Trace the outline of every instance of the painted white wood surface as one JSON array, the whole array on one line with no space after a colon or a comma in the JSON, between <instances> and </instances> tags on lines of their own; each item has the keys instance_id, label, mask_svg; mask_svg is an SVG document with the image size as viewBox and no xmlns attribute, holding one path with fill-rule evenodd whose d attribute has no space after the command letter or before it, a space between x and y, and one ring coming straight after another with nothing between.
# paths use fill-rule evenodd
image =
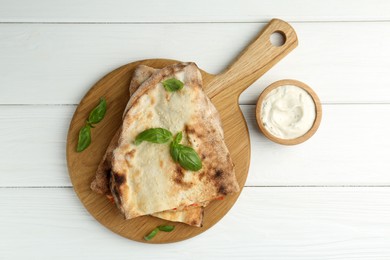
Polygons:
<instances>
[{"instance_id":1,"label":"painted white wood surface","mask_svg":"<svg viewBox=\"0 0 390 260\"><path fill-rule=\"evenodd\" d=\"M94 220L81 205L72 189L0 189L0 205L1 209L0 220L0 253L2 259L234 259L295 259L299 260L306 259L314 260L321 259L390 259L390 188L258 188L246 187L238 201L228 214L214 227L197 237L178 243L162 245L151 245L130 241L111 232Z\"/></svg>"},{"instance_id":2,"label":"painted white wood surface","mask_svg":"<svg viewBox=\"0 0 390 260\"><path fill-rule=\"evenodd\" d=\"M140 1L0 0L0 259L184 259L390 259L390 132L390 47L390 1L383 0L345 1L289 1L224 0L210 1L150 0ZM97 223L85 210L72 190L66 167L65 140L70 119L79 100L98 79L116 67L135 60L157 57L193 61L208 72L217 73L225 68L269 20L275 17L285 19L297 30L299 47L241 95L240 101L251 135L252 157L247 183L237 203L222 221L202 235L180 243L153 246L129 241L114 234ZM254 116L254 104L262 89L270 83L283 78L295 78L312 86L323 101L324 117L318 133L304 144L288 147L273 144L258 132Z\"/></svg>"},{"instance_id":3,"label":"painted white wood surface","mask_svg":"<svg viewBox=\"0 0 390 260\"><path fill-rule=\"evenodd\" d=\"M345 0L341 1L335 0L320 1L296 0L292 3L288 1L276 0L259 1L255 0L243 0L239 1L231 0L200 0L194 1L168 0L164 1L154 0L131 1L125 0L106 1L102 0L85 1L69 0L42 0L38 1L22 0L0 0L0 22L124 22L241 22L267 21L275 17L291 21L341 21L390 20L390 2L385 0Z\"/></svg>"},{"instance_id":4,"label":"painted white wood surface","mask_svg":"<svg viewBox=\"0 0 390 260\"><path fill-rule=\"evenodd\" d=\"M260 30L265 23L248 23L208 24L200 24L0 24L0 85L1 91L0 104L77 104L89 88L100 78L115 68L135 60L160 57L197 62L198 66L211 73L217 73L224 69ZM314 88L324 103L377 103L390 102L390 79L388 75L390 67L390 22L334 23L316 23L293 23L299 38L299 46L244 93L240 100L240 104L253 104L263 88L278 79L293 78L301 80Z\"/></svg>"},{"instance_id":5,"label":"painted white wood surface","mask_svg":"<svg viewBox=\"0 0 390 260\"><path fill-rule=\"evenodd\" d=\"M382 104L370 105L323 105L324 113L322 123L317 133L309 140L301 145L293 146L284 146L272 143L259 132L254 115L255 105L240 105L247 120L251 139L251 160L250 171L246 184L248 186L324 186L372 185L377 186L390 185L390 160L388 160L390 148L390 138L388 138L390 127L390 120L382 120L390 116L390 104ZM3 146L0 150L0 187L47 186L71 186L66 167L65 152L65 142L69 123L76 106L42 106L8 106L0 108L0 142ZM23 147L23 156L19 157L20 147ZM93 144L87 149L93 149Z\"/></svg>"}]
</instances>

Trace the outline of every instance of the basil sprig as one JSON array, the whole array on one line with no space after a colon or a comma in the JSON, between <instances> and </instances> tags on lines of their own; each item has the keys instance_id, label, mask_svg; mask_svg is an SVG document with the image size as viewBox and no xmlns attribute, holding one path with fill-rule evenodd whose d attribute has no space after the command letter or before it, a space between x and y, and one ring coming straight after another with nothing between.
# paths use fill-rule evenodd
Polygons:
<instances>
[{"instance_id":1,"label":"basil sprig","mask_svg":"<svg viewBox=\"0 0 390 260\"><path fill-rule=\"evenodd\" d=\"M162 82L163 85L166 90L166 91L170 92L174 92L180 90L184 87L184 83L181 81L177 79L173 78L169 79L168 79Z\"/></svg>"},{"instance_id":2,"label":"basil sprig","mask_svg":"<svg viewBox=\"0 0 390 260\"><path fill-rule=\"evenodd\" d=\"M161 225L159 226L158 227L158 228L160 231L169 232L173 231L175 227L176 226L170 225Z\"/></svg>"},{"instance_id":3,"label":"basil sprig","mask_svg":"<svg viewBox=\"0 0 390 260\"><path fill-rule=\"evenodd\" d=\"M169 225L160 225L154 229L148 234L144 236L144 239L148 241L155 237L159 231L168 232L170 232L174 230L175 226Z\"/></svg>"},{"instance_id":4,"label":"basil sprig","mask_svg":"<svg viewBox=\"0 0 390 260\"><path fill-rule=\"evenodd\" d=\"M194 171L199 171L202 167L202 163L200 158L196 151L191 147L180 144L182 137L182 132L177 133L174 139L171 132L163 128L151 128L139 133L135 140L135 144L138 145L144 141L155 143L165 143L171 140L170 148L170 152L172 159L176 162L180 164L180 166L187 170Z\"/></svg>"},{"instance_id":5,"label":"basil sprig","mask_svg":"<svg viewBox=\"0 0 390 260\"><path fill-rule=\"evenodd\" d=\"M91 141L91 128L94 128L93 124L97 124L98 123L104 118L106 111L107 103L106 105L106 101L102 96L98 105L90 112L88 120L87 120L85 125L80 129L78 138L78 142L76 151L78 152L82 152L83 151L90 145Z\"/></svg>"},{"instance_id":6,"label":"basil sprig","mask_svg":"<svg viewBox=\"0 0 390 260\"><path fill-rule=\"evenodd\" d=\"M169 131L163 128L150 128L138 134L135 140L135 144L138 145L144 141L146 141L160 144L165 143L172 139L172 133Z\"/></svg>"},{"instance_id":7,"label":"basil sprig","mask_svg":"<svg viewBox=\"0 0 390 260\"><path fill-rule=\"evenodd\" d=\"M157 234L159 230L160 229L156 228L152 230L149 234L144 236L144 239L148 241L155 237Z\"/></svg>"},{"instance_id":8,"label":"basil sprig","mask_svg":"<svg viewBox=\"0 0 390 260\"><path fill-rule=\"evenodd\" d=\"M84 150L90 145L91 141L91 126L87 124L80 129L79 133L77 149L77 152L80 152Z\"/></svg>"},{"instance_id":9,"label":"basil sprig","mask_svg":"<svg viewBox=\"0 0 390 260\"><path fill-rule=\"evenodd\" d=\"M102 97L101 96L99 105L92 110L89 116L87 123L91 125L92 124L96 124L100 122L104 117L106 112L106 105L107 107L106 100Z\"/></svg>"},{"instance_id":10,"label":"basil sprig","mask_svg":"<svg viewBox=\"0 0 390 260\"><path fill-rule=\"evenodd\" d=\"M180 144L180 142L182 138L182 132L179 132L176 136L174 141L171 143L170 150L171 155L174 161L179 163L184 169L193 171L197 171L201 169L202 167L202 163L200 158L194 149L188 146L187 146Z\"/></svg>"}]
</instances>

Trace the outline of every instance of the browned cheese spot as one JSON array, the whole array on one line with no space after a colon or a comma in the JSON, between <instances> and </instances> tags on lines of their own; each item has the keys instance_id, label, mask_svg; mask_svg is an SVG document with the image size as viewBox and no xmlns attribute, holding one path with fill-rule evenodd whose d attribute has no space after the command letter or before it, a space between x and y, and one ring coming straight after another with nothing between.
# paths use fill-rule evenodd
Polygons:
<instances>
[{"instance_id":1,"label":"browned cheese spot","mask_svg":"<svg viewBox=\"0 0 390 260\"><path fill-rule=\"evenodd\" d=\"M160 167L163 168L164 163L163 162L161 159L159 162Z\"/></svg>"},{"instance_id":2,"label":"browned cheese spot","mask_svg":"<svg viewBox=\"0 0 390 260\"><path fill-rule=\"evenodd\" d=\"M202 172L198 174L198 178L200 181L205 177L205 173L203 170Z\"/></svg>"},{"instance_id":3,"label":"browned cheese spot","mask_svg":"<svg viewBox=\"0 0 390 260\"><path fill-rule=\"evenodd\" d=\"M114 172L113 174L114 180L117 186L121 186L124 182L125 184L126 178L125 176Z\"/></svg>"},{"instance_id":4,"label":"browned cheese spot","mask_svg":"<svg viewBox=\"0 0 390 260\"><path fill-rule=\"evenodd\" d=\"M192 134L196 133L195 132L195 129L186 124L184 129L187 134L187 135Z\"/></svg>"},{"instance_id":5,"label":"browned cheese spot","mask_svg":"<svg viewBox=\"0 0 390 260\"><path fill-rule=\"evenodd\" d=\"M215 179L221 179L223 176L223 171L219 169L217 169L216 168L215 173L213 177Z\"/></svg>"},{"instance_id":6,"label":"browned cheese spot","mask_svg":"<svg viewBox=\"0 0 390 260\"><path fill-rule=\"evenodd\" d=\"M179 185L182 185L184 176L184 174L181 167L178 165L176 165L175 173L174 182Z\"/></svg>"},{"instance_id":7,"label":"browned cheese spot","mask_svg":"<svg viewBox=\"0 0 390 260\"><path fill-rule=\"evenodd\" d=\"M185 189L191 188L193 185L194 184L190 182L186 182L182 179L184 179L184 174L182 168L178 165L176 165L175 172L175 177L174 175L173 181L178 185Z\"/></svg>"},{"instance_id":8,"label":"browned cheese spot","mask_svg":"<svg viewBox=\"0 0 390 260\"><path fill-rule=\"evenodd\" d=\"M218 189L218 193L226 196L227 195L227 191L225 186L224 185L220 185Z\"/></svg>"}]
</instances>

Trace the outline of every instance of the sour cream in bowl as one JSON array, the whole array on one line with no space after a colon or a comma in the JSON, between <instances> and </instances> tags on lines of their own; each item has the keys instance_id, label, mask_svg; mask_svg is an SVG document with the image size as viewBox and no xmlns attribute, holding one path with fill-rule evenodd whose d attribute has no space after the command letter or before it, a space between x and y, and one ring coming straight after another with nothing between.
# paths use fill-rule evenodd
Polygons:
<instances>
[{"instance_id":1,"label":"sour cream in bowl","mask_svg":"<svg viewBox=\"0 0 390 260\"><path fill-rule=\"evenodd\" d=\"M294 80L282 80L274 83L267 87L261 94L258 100L256 108L256 117L259 128L268 139L281 144L290 145L298 144L303 142L310 138L317 130L322 116L322 108L318 97L313 90L304 83Z\"/></svg>"}]
</instances>

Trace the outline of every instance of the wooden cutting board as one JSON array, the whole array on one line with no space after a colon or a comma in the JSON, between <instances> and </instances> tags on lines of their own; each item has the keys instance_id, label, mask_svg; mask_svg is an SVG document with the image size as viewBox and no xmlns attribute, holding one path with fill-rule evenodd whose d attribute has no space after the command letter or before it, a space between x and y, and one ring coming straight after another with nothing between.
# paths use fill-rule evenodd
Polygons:
<instances>
[{"instance_id":1,"label":"wooden cutting board","mask_svg":"<svg viewBox=\"0 0 390 260\"><path fill-rule=\"evenodd\" d=\"M90 213L103 225L117 234L136 241L146 242L143 237L157 226L169 223L168 221L148 216L139 217L131 220L125 220L115 205L109 202L105 196L97 194L91 191L90 186L98 165L111 139L121 124L122 114L129 98L128 90L132 73L136 66L141 64L156 68L161 68L179 61L163 59L153 59L133 62L117 69L106 75L91 88L81 101L75 112L69 128L67 140L67 162L70 176L74 189L81 201ZM247 47L231 65L222 73L215 75L202 71L204 89L218 110L222 120L226 142L235 165L237 179L242 190L247 177L250 160L250 144L249 135L246 123L238 104L238 98L243 91L298 45L297 37L292 27L288 23L274 18ZM174 231L169 233L161 232L152 240L147 243L165 243L174 242L190 238L204 232L215 224L227 213L237 200L239 194L227 196L223 201L215 201L205 208L204 221L203 227L199 228L177 223L173 223L176 227ZM90 111L95 107L102 96L106 98L108 110L105 117L92 131L92 143L86 150L80 153L76 153L78 133L88 117ZM284 36L286 42L280 46L274 46L269 39L273 33L278 33Z\"/></svg>"}]
</instances>

